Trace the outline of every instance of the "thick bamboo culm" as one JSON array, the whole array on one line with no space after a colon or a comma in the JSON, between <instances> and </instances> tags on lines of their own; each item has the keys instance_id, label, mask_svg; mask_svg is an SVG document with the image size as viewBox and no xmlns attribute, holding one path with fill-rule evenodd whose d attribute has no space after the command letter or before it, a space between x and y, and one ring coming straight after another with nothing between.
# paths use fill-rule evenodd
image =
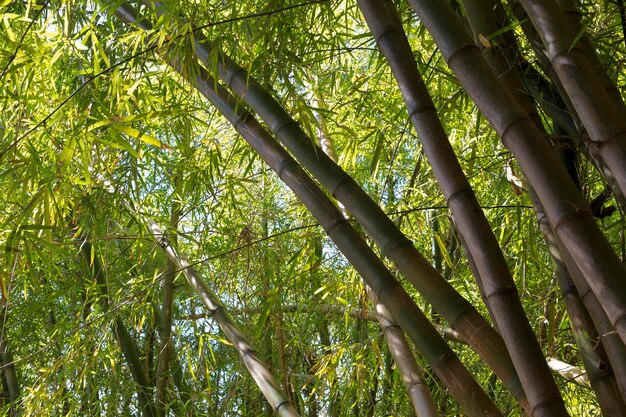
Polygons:
<instances>
[{"instance_id":1,"label":"thick bamboo culm","mask_svg":"<svg viewBox=\"0 0 626 417\"><path fill-rule=\"evenodd\" d=\"M383 254L394 262L400 271L407 279L468 342L493 370L524 408L528 409L527 399L502 339L470 303L466 300L441 276L380 208L352 178L319 149L282 107L254 78L227 56L220 53L216 63L218 76L235 94L242 98L267 125L276 136L314 176L354 217L379 246ZM210 43L200 34L196 34L195 52L202 62L208 62L211 55ZM162 13L157 6L157 13Z\"/></svg>"},{"instance_id":2,"label":"thick bamboo culm","mask_svg":"<svg viewBox=\"0 0 626 417\"><path fill-rule=\"evenodd\" d=\"M410 4L433 37L449 66L454 72L463 86L501 137L504 144L513 153L529 182L535 190L545 209L547 217L556 233L572 255L594 293L603 299L603 306L615 330L622 339L626 341L626 288L622 283L626 274L624 267L596 223L586 202L560 163L554 151L545 140L532 121L515 100L510 91L504 86L485 61L480 51L450 6L444 1L408 0Z\"/></svg>"},{"instance_id":3,"label":"thick bamboo culm","mask_svg":"<svg viewBox=\"0 0 626 417\"><path fill-rule=\"evenodd\" d=\"M448 204L468 257L474 264L475 277L483 290L482 295L506 345L532 409L543 409L552 415L567 415L564 403L530 324L523 310L515 284L495 236L458 161L436 112L435 107L419 72L399 17L391 1L359 0L359 5L381 52L385 55L401 90L411 119L421 141L425 153Z\"/></svg>"},{"instance_id":4,"label":"thick bamboo culm","mask_svg":"<svg viewBox=\"0 0 626 417\"><path fill-rule=\"evenodd\" d=\"M556 97L560 102L550 101L543 106L544 111L552 118L558 121L559 125L566 130L568 135L577 141L581 140L581 149L584 153L593 163L605 179L619 204L626 210L626 195L621 189L613 174L600 154L600 148L591 140L567 94L546 52L541 39L518 0L507 0L517 20L521 22L521 26L541 65L542 69L550 78L555 90L550 95ZM592 68L619 112L622 105L621 97L617 98L615 93L616 88L597 59L595 52L588 53L586 48L584 53L589 57L596 57L596 61L591 61ZM578 42L581 47L588 45L589 41L584 35ZM569 12L565 14L570 18L570 24L572 27L577 16L572 16L575 12ZM568 2L563 0L561 8ZM532 86L533 82L527 82L527 86ZM581 30L579 26L576 32ZM558 118L553 117L558 114Z\"/></svg>"},{"instance_id":5,"label":"thick bamboo culm","mask_svg":"<svg viewBox=\"0 0 626 417\"><path fill-rule=\"evenodd\" d=\"M583 39L578 40L578 33L570 24L576 26L575 22L567 18L554 0L519 0L543 41L546 52L557 75L579 116L600 156L619 185L622 192L626 192L626 108L618 92L604 73L603 82L597 76L604 72L597 61L594 69L590 63L596 54ZM562 3L571 10L571 2Z\"/></svg>"},{"instance_id":6,"label":"thick bamboo culm","mask_svg":"<svg viewBox=\"0 0 626 417\"><path fill-rule=\"evenodd\" d=\"M590 340L591 335L597 334L584 306L580 302L576 289L567 285L569 275L555 242L552 229L543 215L543 208L532 188L527 188L536 211L542 231L553 258L560 286L563 292L573 331L579 344L584 363L588 367L591 383L598 396L599 402L606 415L621 415L622 411L626 414L626 406L621 399L614 376L601 343ZM528 95L520 73L521 69L517 64L520 60L517 41L511 32L506 31L492 40L499 47L483 49L485 57L498 76L509 87L517 101L529 115L539 130L548 138L541 119ZM466 18L472 30L477 45L480 45L480 35L497 33L509 23L501 3L497 1L462 0ZM575 168L567 170L576 184L578 178ZM555 145L565 148L568 144L562 144L560 138L554 138ZM602 354L605 359L599 359Z\"/></svg>"}]
</instances>

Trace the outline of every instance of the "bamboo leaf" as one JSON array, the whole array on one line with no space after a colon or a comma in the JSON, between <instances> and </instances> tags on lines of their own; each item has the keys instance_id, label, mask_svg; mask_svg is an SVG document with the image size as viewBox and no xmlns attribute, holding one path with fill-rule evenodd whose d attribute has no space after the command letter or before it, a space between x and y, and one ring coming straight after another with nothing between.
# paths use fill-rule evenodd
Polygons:
<instances>
[{"instance_id":1,"label":"bamboo leaf","mask_svg":"<svg viewBox=\"0 0 626 417\"><path fill-rule=\"evenodd\" d=\"M111 127L116 130L123 133L127 134L127 135L142 141L150 145L158 147L165 148L169 149L169 147L154 137L140 131L136 129L126 126L115 124L114 123Z\"/></svg>"}]
</instances>

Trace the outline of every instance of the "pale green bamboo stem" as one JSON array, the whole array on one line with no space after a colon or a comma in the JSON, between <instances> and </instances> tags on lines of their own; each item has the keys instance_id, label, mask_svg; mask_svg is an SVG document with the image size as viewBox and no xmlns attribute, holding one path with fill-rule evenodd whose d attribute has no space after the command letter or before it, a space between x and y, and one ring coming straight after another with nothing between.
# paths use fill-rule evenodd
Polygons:
<instances>
[{"instance_id":1,"label":"pale green bamboo stem","mask_svg":"<svg viewBox=\"0 0 626 417\"><path fill-rule=\"evenodd\" d=\"M277 415L283 417L298 417L298 413L282 391L278 383L268 370L266 365L259 357L256 351L247 340L237 325L232 319L217 296L213 293L197 271L190 266L189 262L182 258L172 244L165 239L165 234L159 226L149 219L143 220L148 222L150 231L154 240L160 245L168 257L185 276L190 285L194 289L213 318L218 324L226 337L234 346L252 377Z\"/></svg>"}]
</instances>

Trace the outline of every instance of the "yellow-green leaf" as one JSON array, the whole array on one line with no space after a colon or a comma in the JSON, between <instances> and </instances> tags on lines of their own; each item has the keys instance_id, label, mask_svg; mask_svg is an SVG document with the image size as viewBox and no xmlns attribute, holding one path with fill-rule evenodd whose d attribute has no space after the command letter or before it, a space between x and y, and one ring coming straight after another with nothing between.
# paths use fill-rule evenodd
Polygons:
<instances>
[{"instance_id":1,"label":"yellow-green leaf","mask_svg":"<svg viewBox=\"0 0 626 417\"><path fill-rule=\"evenodd\" d=\"M168 146L164 144L160 141L152 136L151 136L136 129L127 126L119 125L112 125L111 127L119 131L144 142L150 145L159 147L168 148Z\"/></svg>"}]
</instances>

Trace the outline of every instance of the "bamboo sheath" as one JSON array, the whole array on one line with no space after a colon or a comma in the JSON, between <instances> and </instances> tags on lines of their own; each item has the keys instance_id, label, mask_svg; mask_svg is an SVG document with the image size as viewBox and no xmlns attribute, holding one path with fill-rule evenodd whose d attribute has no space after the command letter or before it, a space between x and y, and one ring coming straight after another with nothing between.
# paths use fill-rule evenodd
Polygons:
<instances>
[{"instance_id":1,"label":"bamboo sheath","mask_svg":"<svg viewBox=\"0 0 626 417\"><path fill-rule=\"evenodd\" d=\"M470 303L466 300L441 276L358 184L314 144L301 128L269 93L263 89L257 81L225 54L220 53L216 63L218 76L237 96L241 97L268 126L273 133L336 199L343 204L379 246L383 254L394 262L400 271L411 283L442 315L454 329L458 331L476 352L484 359L524 408L528 409L527 400L502 339ZM195 53L202 62L209 63L212 51L210 45L202 35L196 34ZM164 13L156 6L157 15Z\"/></svg>"},{"instance_id":2,"label":"bamboo sheath","mask_svg":"<svg viewBox=\"0 0 626 417\"><path fill-rule=\"evenodd\" d=\"M626 341L626 286L622 285L626 274L623 265L598 227L584 199L560 164L554 151L545 140L532 121L493 72L448 4L442 1L408 0L440 48L448 65L454 72L459 80L516 158L529 181L537 193L552 227L576 262L596 296L603 301L603 306L615 330L622 339Z\"/></svg>"},{"instance_id":3,"label":"bamboo sheath","mask_svg":"<svg viewBox=\"0 0 626 417\"><path fill-rule=\"evenodd\" d=\"M382 262L362 239L333 203L297 163L270 135L253 117L243 111L231 95L214 81L204 69L200 68L191 82L232 123L235 128L301 200L322 226L328 235L364 279L384 305L388 307L394 319L399 323L468 416L502 416L500 412L467 370L441 336ZM133 10L122 4L114 13L127 23L133 23L135 19ZM172 66L180 72L179 64L172 62Z\"/></svg>"},{"instance_id":4,"label":"bamboo sheath","mask_svg":"<svg viewBox=\"0 0 626 417\"><path fill-rule=\"evenodd\" d=\"M391 1L359 0L359 5L381 52L385 55L404 97L410 117L421 141L426 155L450 208L466 252L470 254L469 259L473 260L476 279L482 283L483 297L511 356L532 410L545 410L543 415L569 415L533 331L523 310L516 287L498 243L448 140L433 103L419 72L396 10Z\"/></svg>"}]
</instances>

